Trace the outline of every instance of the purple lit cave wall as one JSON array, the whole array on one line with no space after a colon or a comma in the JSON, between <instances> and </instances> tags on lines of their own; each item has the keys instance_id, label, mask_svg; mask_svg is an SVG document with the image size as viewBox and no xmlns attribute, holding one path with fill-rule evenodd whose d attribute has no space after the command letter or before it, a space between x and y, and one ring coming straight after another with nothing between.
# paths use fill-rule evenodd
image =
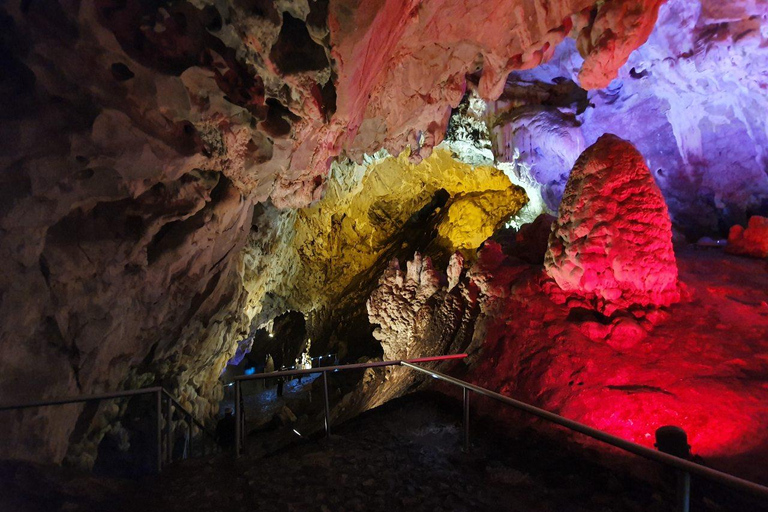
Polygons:
<instances>
[{"instance_id":1,"label":"purple lit cave wall","mask_svg":"<svg viewBox=\"0 0 768 512\"><path fill-rule=\"evenodd\" d=\"M526 95L542 102L536 106L526 105L515 110L512 123L497 129L497 153L510 162L515 146L521 152L518 161L532 166L531 176L541 185L547 207L555 213L571 167L578 155L604 133L612 133L632 142L643 155L665 197L675 227L694 240L701 236L725 236L732 224L745 224L749 216L768 213L768 86L768 51L764 4L760 2L723 2L711 0L670 0L660 7L658 21L647 42L634 51L607 87L579 95L574 84L583 61L576 48L576 42L568 38L559 45L552 60L529 71L511 73L505 96L523 88L540 93ZM507 105L503 96L497 109ZM499 148L510 139L512 144Z\"/></svg>"}]
</instances>

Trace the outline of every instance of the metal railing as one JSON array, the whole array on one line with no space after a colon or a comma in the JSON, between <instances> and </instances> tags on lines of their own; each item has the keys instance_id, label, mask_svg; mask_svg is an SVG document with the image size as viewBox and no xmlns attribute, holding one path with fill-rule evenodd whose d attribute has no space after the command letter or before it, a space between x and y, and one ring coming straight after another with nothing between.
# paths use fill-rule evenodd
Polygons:
<instances>
[{"instance_id":1,"label":"metal railing","mask_svg":"<svg viewBox=\"0 0 768 512\"><path fill-rule=\"evenodd\" d=\"M241 454L245 439L244 422L241 385L243 381L273 379L288 376L315 374L322 374L324 402L324 425L326 436L331 436L331 424L327 373L333 372L401 365L405 363L414 363L435 362L467 358L467 354L449 355L411 359L406 361L400 360L380 361L376 362L329 366L297 370L285 370L266 373L237 376L234 380L235 390L235 420L236 425L235 442L235 453L238 458Z\"/></svg>"},{"instance_id":2,"label":"metal railing","mask_svg":"<svg viewBox=\"0 0 768 512\"><path fill-rule=\"evenodd\" d=\"M652 449L618 437L520 401L430 369L418 366L409 361L401 361L402 365L463 389L463 443L465 452L470 450L470 430L469 426L470 410L470 392L485 396L545 420L647 459L672 467L678 471L677 505L680 512L688 512L690 507L690 478L691 474L703 477L715 482L768 499L768 487L734 476L670 454Z\"/></svg>"},{"instance_id":3,"label":"metal railing","mask_svg":"<svg viewBox=\"0 0 768 512\"><path fill-rule=\"evenodd\" d=\"M444 356L324 367L300 370L291 370L235 377L236 451L236 457L241 455L245 439L241 384L243 381L265 379L289 376L321 373L323 384L325 427L326 436L330 436L331 424L327 377L329 372L392 366L403 366L428 375L434 378L462 388L463 392L463 449L468 452L470 448L470 392L490 398L547 421L577 432L625 451L665 465L675 469L678 475L677 500L677 507L680 512L690 512L690 480L692 473L718 483L768 499L768 487L728 474L670 454L652 449L618 437L520 401L433 370L419 366L418 363L435 362L466 358L467 354L457 354Z\"/></svg>"},{"instance_id":4,"label":"metal railing","mask_svg":"<svg viewBox=\"0 0 768 512\"><path fill-rule=\"evenodd\" d=\"M673 468L678 472L677 504L680 512L688 512L690 505L690 478L692 474L703 477L712 481L768 499L768 487L702 465L664 452L658 451L618 437L476 385L418 365L422 363L462 359L468 354L442 356L333 366L238 376L234 379L235 389L235 455L240 457L245 439L241 386L243 381L266 379L297 375L322 374L324 400L325 436L331 435L331 423L327 373L333 372L392 366L404 366L461 388L463 392L463 447L465 451L470 451L470 392L490 398L542 419L631 453ZM157 454L156 469L160 473L164 463L171 463L174 431L173 418L173 406L186 417L188 430L188 443L192 441L192 424L196 425L204 434L216 439L216 437L171 395L163 387L152 387L125 391L55 399L0 406L0 412L21 409L107 400L146 394L155 394L156 422L155 426ZM164 396L166 422L163 430L163 400Z\"/></svg>"},{"instance_id":5,"label":"metal railing","mask_svg":"<svg viewBox=\"0 0 768 512\"><path fill-rule=\"evenodd\" d=\"M189 411L180 404L178 400L162 387L150 387L138 389L72 397L59 398L14 404L0 405L0 412L7 411L78 403L97 402L105 400L125 398L141 395L154 395L154 406L156 413L156 420L154 424L156 452L155 468L158 473L162 471L163 466L172 462L175 428L173 418L174 406L177 413L183 415L187 428L187 434L184 449L184 454L190 454L192 450L193 430L193 423L205 435L209 436L215 441L216 437Z\"/></svg>"}]
</instances>

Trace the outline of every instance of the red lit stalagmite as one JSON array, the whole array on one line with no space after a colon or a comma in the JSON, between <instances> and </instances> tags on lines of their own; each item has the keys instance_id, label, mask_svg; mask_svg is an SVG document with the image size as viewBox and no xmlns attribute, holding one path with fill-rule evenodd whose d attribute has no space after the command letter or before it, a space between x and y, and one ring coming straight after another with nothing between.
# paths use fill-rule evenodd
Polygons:
<instances>
[{"instance_id":1,"label":"red lit stalagmite","mask_svg":"<svg viewBox=\"0 0 768 512\"><path fill-rule=\"evenodd\" d=\"M650 306L666 306L678 300L677 271L672 243L671 224L664 199L641 155L631 144L609 133L601 137L579 157L571 173L559 211L559 215L551 234L545 261L546 271L571 298L608 315L619 309Z\"/></svg>"},{"instance_id":2,"label":"red lit stalagmite","mask_svg":"<svg viewBox=\"0 0 768 512\"><path fill-rule=\"evenodd\" d=\"M682 248L674 255L666 207L640 155L631 144L613 136L604 136L580 157L572 172L546 254L546 271L537 265L525 265L497 243L487 242L468 275L479 290L482 311L474 332L485 340L480 359L470 378L481 385L650 447L656 429L664 425L678 425L687 431L694 452L715 466L755 478L768 477L756 462L768 455L768 388L760 378L768 373L768 339L768 305L765 294L768 278L762 261Z\"/></svg>"}]
</instances>

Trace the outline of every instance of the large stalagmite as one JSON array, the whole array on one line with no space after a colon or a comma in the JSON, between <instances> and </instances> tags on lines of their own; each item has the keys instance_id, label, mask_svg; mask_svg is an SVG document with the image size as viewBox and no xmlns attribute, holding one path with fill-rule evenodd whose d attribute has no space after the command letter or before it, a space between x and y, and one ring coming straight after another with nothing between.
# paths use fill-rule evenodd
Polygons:
<instances>
[{"instance_id":1,"label":"large stalagmite","mask_svg":"<svg viewBox=\"0 0 768 512\"><path fill-rule=\"evenodd\" d=\"M580 156L571 173L560 208L558 218L553 227L545 260L546 271L569 296L608 315L619 309L627 309L637 306L666 306L678 300L677 271L672 244L671 224L664 200L640 154L630 143L612 135L604 135Z\"/></svg>"}]
</instances>

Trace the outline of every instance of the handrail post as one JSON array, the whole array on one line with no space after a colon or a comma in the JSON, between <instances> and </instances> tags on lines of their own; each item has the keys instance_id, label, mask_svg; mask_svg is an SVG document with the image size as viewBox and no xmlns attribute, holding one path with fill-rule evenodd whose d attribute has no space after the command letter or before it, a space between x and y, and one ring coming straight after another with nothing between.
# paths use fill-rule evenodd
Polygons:
<instances>
[{"instance_id":1,"label":"handrail post","mask_svg":"<svg viewBox=\"0 0 768 512\"><path fill-rule=\"evenodd\" d=\"M690 489L691 477L689 472L685 471L677 471L677 494L678 512L689 512L690 508Z\"/></svg>"},{"instance_id":2,"label":"handrail post","mask_svg":"<svg viewBox=\"0 0 768 512\"><path fill-rule=\"evenodd\" d=\"M192 458L192 437L193 433L192 422L191 417L185 414L186 418L187 435L186 438L184 455L184 459Z\"/></svg>"},{"instance_id":3,"label":"handrail post","mask_svg":"<svg viewBox=\"0 0 768 512\"><path fill-rule=\"evenodd\" d=\"M467 387L463 387L463 446L465 454L470 452L470 391Z\"/></svg>"},{"instance_id":4,"label":"handrail post","mask_svg":"<svg viewBox=\"0 0 768 512\"><path fill-rule=\"evenodd\" d=\"M155 393L156 423L156 469L159 474L162 470L163 459L162 442L162 390L158 389Z\"/></svg>"},{"instance_id":5,"label":"handrail post","mask_svg":"<svg viewBox=\"0 0 768 512\"><path fill-rule=\"evenodd\" d=\"M239 380L235 380L235 402L234 406L235 410L235 458L240 457L241 453L242 435L242 429L241 422L242 410L240 401L241 399L241 389Z\"/></svg>"},{"instance_id":6,"label":"handrail post","mask_svg":"<svg viewBox=\"0 0 768 512\"><path fill-rule=\"evenodd\" d=\"M327 371L323 371L322 374L324 397L324 403L325 423L326 437L330 437L331 433L330 411L329 402Z\"/></svg>"},{"instance_id":7,"label":"handrail post","mask_svg":"<svg viewBox=\"0 0 768 512\"><path fill-rule=\"evenodd\" d=\"M173 435L172 404L172 401L170 395L166 397L166 422L165 426L166 448L165 452L166 458L166 464L170 464L172 461L172 453L173 443L172 439Z\"/></svg>"}]
</instances>

